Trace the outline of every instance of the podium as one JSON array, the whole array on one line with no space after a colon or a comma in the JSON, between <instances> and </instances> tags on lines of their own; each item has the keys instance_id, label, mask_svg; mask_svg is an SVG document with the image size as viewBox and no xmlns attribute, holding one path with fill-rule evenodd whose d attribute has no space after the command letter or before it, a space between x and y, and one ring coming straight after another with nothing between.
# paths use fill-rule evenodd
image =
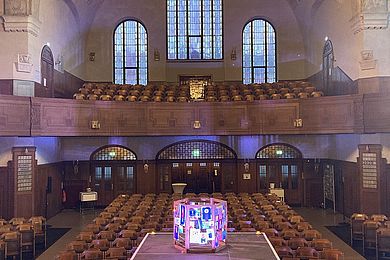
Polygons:
<instances>
[{"instance_id":1,"label":"podium","mask_svg":"<svg viewBox=\"0 0 390 260\"><path fill-rule=\"evenodd\" d=\"M284 202L285 195L284 194L284 189L280 188L270 188L269 191L272 194L276 194L280 200Z\"/></svg>"},{"instance_id":2,"label":"podium","mask_svg":"<svg viewBox=\"0 0 390 260\"><path fill-rule=\"evenodd\" d=\"M89 192L81 192L79 193L80 205L80 212L82 215L83 211L90 209L94 210L95 204L98 199L98 195L97 192L91 191L87 191Z\"/></svg>"},{"instance_id":3,"label":"podium","mask_svg":"<svg viewBox=\"0 0 390 260\"><path fill-rule=\"evenodd\" d=\"M188 185L185 183L172 183L172 186L174 193L183 194L184 188Z\"/></svg>"}]
</instances>

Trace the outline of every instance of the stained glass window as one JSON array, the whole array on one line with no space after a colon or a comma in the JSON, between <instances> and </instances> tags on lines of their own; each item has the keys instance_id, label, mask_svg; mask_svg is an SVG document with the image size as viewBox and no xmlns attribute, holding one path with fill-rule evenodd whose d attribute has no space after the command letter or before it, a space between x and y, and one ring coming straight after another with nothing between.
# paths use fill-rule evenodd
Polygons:
<instances>
[{"instance_id":1,"label":"stained glass window","mask_svg":"<svg viewBox=\"0 0 390 260\"><path fill-rule=\"evenodd\" d=\"M113 160L136 160L136 155L130 150L120 146L109 146L98 150L91 156L92 160L102 160L106 161Z\"/></svg>"},{"instance_id":2,"label":"stained glass window","mask_svg":"<svg viewBox=\"0 0 390 260\"><path fill-rule=\"evenodd\" d=\"M259 150L256 155L256 158L279 159L277 158L283 159L302 158L302 155L300 151L294 147L284 144L272 144L267 146L266 146Z\"/></svg>"},{"instance_id":3,"label":"stained glass window","mask_svg":"<svg viewBox=\"0 0 390 260\"><path fill-rule=\"evenodd\" d=\"M167 0L167 56L168 60L210 60L223 58L223 43L222 12L222 0Z\"/></svg>"},{"instance_id":4,"label":"stained glass window","mask_svg":"<svg viewBox=\"0 0 390 260\"><path fill-rule=\"evenodd\" d=\"M118 25L114 33L114 83L119 84L139 84L146 85L148 80L147 49L147 33L145 27L140 22L133 20L126 20Z\"/></svg>"},{"instance_id":5,"label":"stained glass window","mask_svg":"<svg viewBox=\"0 0 390 260\"><path fill-rule=\"evenodd\" d=\"M205 140L201 141L195 140L197 141L190 141L180 142L167 147L158 153L157 159L170 160L183 159L187 160L196 159L236 159L237 156L234 151L230 148L220 143Z\"/></svg>"},{"instance_id":6,"label":"stained glass window","mask_svg":"<svg viewBox=\"0 0 390 260\"><path fill-rule=\"evenodd\" d=\"M272 25L264 19L254 19L246 24L243 31L243 72L243 84L274 82L276 81L276 42L275 31Z\"/></svg>"}]
</instances>

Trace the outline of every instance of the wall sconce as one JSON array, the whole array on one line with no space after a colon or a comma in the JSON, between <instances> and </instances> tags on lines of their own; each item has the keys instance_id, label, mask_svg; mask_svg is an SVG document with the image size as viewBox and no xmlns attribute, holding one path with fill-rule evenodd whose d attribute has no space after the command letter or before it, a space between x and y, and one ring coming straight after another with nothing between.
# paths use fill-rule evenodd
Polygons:
<instances>
[{"instance_id":1,"label":"wall sconce","mask_svg":"<svg viewBox=\"0 0 390 260\"><path fill-rule=\"evenodd\" d=\"M144 172L145 174L148 173L149 169L149 166L146 162L143 166Z\"/></svg>"},{"instance_id":2,"label":"wall sconce","mask_svg":"<svg viewBox=\"0 0 390 260\"><path fill-rule=\"evenodd\" d=\"M201 122L199 121L194 121L193 126L194 129L200 129L201 127Z\"/></svg>"},{"instance_id":3,"label":"wall sconce","mask_svg":"<svg viewBox=\"0 0 390 260\"><path fill-rule=\"evenodd\" d=\"M236 47L234 47L231 52L231 60L236 60L237 56L236 51Z\"/></svg>"},{"instance_id":4,"label":"wall sconce","mask_svg":"<svg viewBox=\"0 0 390 260\"><path fill-rule=\"evenodd\" d=\"M91 123L91 128L94 129L100 129L100 122L96 120L92 120Z\"/></svg>"},{"instance_id":5,"label":"wall sconce","mask_svg":"<svg viewBox=\"0 0 390 260\"><path fill-rule=\"evenodd\" d=\"M29 153L27 152L29 152L27 147L26 146L24 153L27 154Z\"/></svg>"},{"instance_id":6,"label":"wall sconce","mask_svg":"<svg viewBox=\"0 0 390 260\"><path fill-rule=\"evenodd\" d=\"M244 163L244 168L245 172L249 172L249 170L250 166L248 162Z\"/></svg>"},{"instance_id":7,"label":"wall sconce","mask_svg":"<svg viewBox=\"0 0 390 260\"><path fill-rule=\"evenodd\" d=\"M301 119L294 119L294 127L297 128L302 128L303 126L303 120Z\"/></svg>"},{"instance_id":8,"label":"wall sconce","mask_svg":"<svg viewBox=\"0 0 390 260\"><path fill-rule=\"evenodd\" d=\"M158 49L156 47L154 50L154 59L155 61L159 61L160 59L160 54Z\"/></svg>"},{"instance_id":9,"label":"wall sconce","mask_svg":"<svg viewBox=\"0 0 390 260\"><path fill-rule=\"evenodd\" d=\"M91 62L95 61L95 54L96 56L95 52L90 52L89 55L89 61L93 61Z\"/></svg>"}]
</instances>

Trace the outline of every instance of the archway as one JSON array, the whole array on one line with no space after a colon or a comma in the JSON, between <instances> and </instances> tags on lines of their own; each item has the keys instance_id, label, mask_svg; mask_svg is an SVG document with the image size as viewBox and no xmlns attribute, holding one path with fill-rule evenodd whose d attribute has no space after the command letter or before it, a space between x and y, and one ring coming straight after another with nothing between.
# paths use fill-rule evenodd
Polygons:
<instances>
[{"instance_id":1,"label":"archway","mask_svg":"<svg viewBox=\"0 0 390 260\"><path fill-rule=\"evenodd\" d=\"M37 89L35 95L35 96L42 97L54 97L54 89L53 85L54 77L54 61L52 52L49 46L45 45L42 50L41 55L41 88Z\"/></svg>"},{"instance_id":2,"label":"archway","mask_svg":"<svg viewBox=\"0 0 390 260\"><path fill-rule=\"evenodd\" d=\"M270 186L270 184L274 184L276 188L283 189L286 202L290 204L301 204L302 202L303 186L301 182L302 162L302 153L296 148L290 145L281 143L275 143L264 146L256 152L257 166L257 186L259 192L266 192Z\"/></svg>"},{"instance_id":3,"label":"archway","mask_svg":"<svg viewBox=\"0 0 390 260\"><path fill-rule=\"evenodd\" d=\"M218 142L206 140L189 140L175 143L168 146L159 151L156 157L156 161L158 165L158 185L160 192L171 192L171 183L180 182L188 183L184 192L204 193L223 192L232 192L236 191L236 170L237 156L234 150L227 146Z\"/></svg>"},{"instance_id":4,"label":"archway","mask_svg":"<svg viewBox=\"0 0 390 260\"><path fill-rule=\"evenodd\" d=\"M90 158L91 166L91 183L94 190L98 192L98 205L108 205L116 197L120 194L132 194L135 190L135 178L136 160L137 158L134 152L124 146L114 145L107 146L103 146L92 153Z\"/></svg>"}]
</instances>

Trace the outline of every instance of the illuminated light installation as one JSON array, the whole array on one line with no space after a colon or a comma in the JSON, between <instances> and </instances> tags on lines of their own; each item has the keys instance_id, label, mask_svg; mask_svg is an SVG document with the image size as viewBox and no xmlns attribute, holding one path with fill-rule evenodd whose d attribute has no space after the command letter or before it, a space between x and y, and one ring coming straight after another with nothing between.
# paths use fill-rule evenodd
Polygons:
<instances>
[{"instance_id":1,"label":"illuminated light installation","mask_svg":"<svg viewBox=\"0 0 390 260\"><path fill-rule=\"evenodd\" d=\"M174 230L173 237L175 242L175 246L184 252L188 253L213 252L217 252L225 247L227 235L227 202L222 200L211 198L185 198L185 199L174 201Z\"/></svg>"}]
</instances>

